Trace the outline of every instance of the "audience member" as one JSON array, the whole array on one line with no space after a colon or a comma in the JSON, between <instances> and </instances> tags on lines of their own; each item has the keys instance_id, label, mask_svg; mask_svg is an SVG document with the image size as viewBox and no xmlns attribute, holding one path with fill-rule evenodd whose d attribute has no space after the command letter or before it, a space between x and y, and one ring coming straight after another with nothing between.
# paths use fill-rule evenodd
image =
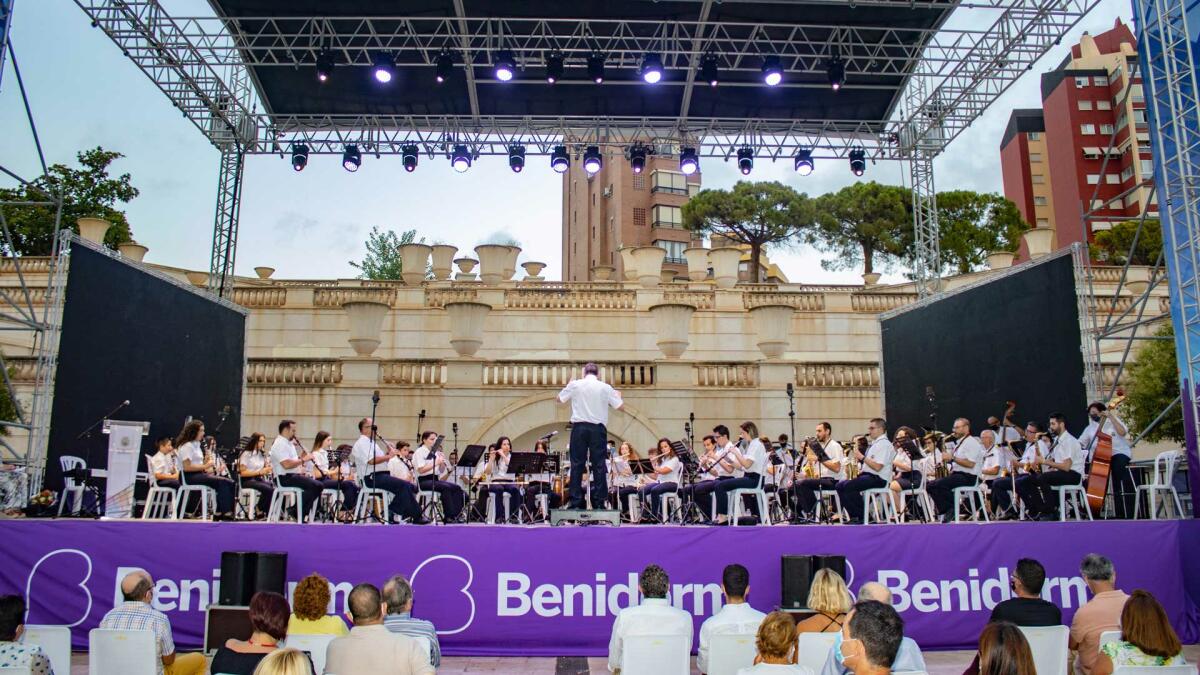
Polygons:
<instances>
[{"instance_id":1,"label":"audience member","mask_svg":"<svg viewBox=\"0 0 1200 675\"><path fill-rule=\"evenodd\" d=\"M895 610L888 604L873 600L860 600L854 607L841 631L842 641L836 646L846 667L856 675L885 675L891 672L895 667L903 636L903 621Z\"/></svg>"},{"instance_id":2,"label":"audience member","mask_svg":"<svg viewBox=\"0 0 1200 675\"><path fill-rule=\"evenodd\" d=\"M312 665L308 655L298 649L292 648L283 648L274 651L264 657L252 675L308 675L312 670Z\"/></svg>"},{"instance_id":3,"label":"audience member","mask_svg":"<svg viewBox=\"0 0 1200 675\"><path fill-rule=\"evenodd\" d=\"M650 564L639 575L639 590L642 596L642 603L621 610L614 620L609 648L608 665L611 672L618 673L621 669L621 662L624 640L631 637L651 635L656 636L679 636L685 638L688 654L691 650L693 629L691 616L688 612L672 607L667 599L669 580L667 573L658 565Z\"/></svg>"},{"instance_id":4,"label":"audience member","mask_svg":"<svg viewBox=\"0 0 1200 675\"><path fill-rule=\"evenodd\" d=\"M385 583L382 591L386 612L384 623L389 631L425 641L428 645L431 664L435 667L440 666L441 656L440 647L435 627L430 621L411 617L414 594L409 582L403 575L395 575Z\"/></svg>"},{"instance_id":5,"label":"audience member","mask_svg":"<svg viewBox=\"0 0 1200 675\"><path fill-rule=\"evenodd\" d=\"M979 638L979 675L1037 675L1030 646L1024 635L1018 626L1006 621L990 622L984 629Z\"/></svg>"},{"instance_id":6,"label":"audience member","mask_svg":"<svg viewBox=\"0 0 1200 675\"><path fill-rule=\"evenodd\" d=\"M788 613L781 611L775 611L765 617L758 628L756 636L756 654L754 665L740 669L736 675L813 675L810 668L794 665L796 658L796 623Z\"/></svg>"},{"instance_id":7,"label":"audience member","mask_svg":"<svg viewBox=\"0 0 1200 675\"><path fill-rule=\"evenodd\" d=\"M249 617L253 631L246 641L231 639L217 649L210 667L211 672L232 675L252 675L265 656L277 650L279 642L286 639L289 610L287 600L282 595L271 592L257 592L251 599L249 607ZM313 670L310 665L309 674Z\"/></svg>"},{"instance_id":8,"label":"audience member","mask_svg":"<svg viewBox=\"0 0 1200 675\"><path fill-rule=\"evenodd\" d=\"M154 593L154 583L149 574L140 569L127 574L122 580L120 587L124 599L123 603L115 607L104 616L98 627L102 629L129 630L151 630L155 635L157 659L155 664L159 675L200 675L205 672L206 660L202 653L176 654L169 621L163 613L153 608L150 604Z\"/></svg>"},{"instance_id":9,"label":"audience member","mask_svg":"<svg viewBox=\"0 0 1200 675\"><path fill-rule=\"evenodd\" d=\"M1010 580L1011 588L1015 596L1001 602L994 607L990 617L991 622L1009 622L1017 626L1038 627L1062 625L1061 611L1059 607L1039 597L1046 577L1045 569L1038 561L1024 557L1018 561Z\"/></svg>"},{"instance_id":10,"label":"audience member","mask_svg":"<svg viewBox=\"0 0 1200 675\"><path fill-rule=\"evenodd\" d=\"M822 567L814 577L807 600L808 608L817 613L799 622L796 629L797 634L808 632L839 632L851 606L851 599L845 583L841 576L832 570Z\"/></svg>"},{"instance_id":11,"label":"audience member","mask_svg":"<svg viewBox=\"0 0 1200 675\"><path fill-rule=\"evenodd\" d=\"M287 634L330 634L340 636L349 633L345 623L339 616L327 614L331 596L328 579L314 572L302 579L295 588L293 595L293 613L288 621Z\"/></svg>"},{"instance_id":12,"label":"audience member","mask_svg":"<svg viewBox=\"0 0 1200 675\"><path fill-rule=\"evenodd\" d=\"M897 654L891 666L894 671L907 671L928 672L921 650L915 641L908 637L902 637ZM858 595L859 602L874 601L890 606L892 602L892 592L885 586L876 582L867 582L860 587ZM851 671L850 667L843 662L839 648L840 643L844 630L839 633L837 640L831 649L820 675L845 675Z\"/></svg>"},{"instance_id":13,"label":"audience member","mask_svg":"<svg viewBox=\"0 0 1200 675\"><path fill-rule=\"evenodd\" d=\"M380 590L371 584L357 584L349 594L349 608L354 624L348 635L334 639L328 646L325 668L325 674L350 675L432 675L435 670L416 640L407 636L391 633L384 625L384 606Z\"/></svg>"},{"instance_id":14,"label":"audience member","mask_svg":"<svg viewBox=\"0 0 1200 675\"><path fill-rule=\"evenodd\" d=\"M23 597L17 595L0 596L0 667L27 668L31 675L54 675L49 659L38 645L20 643L20 639L24 631L24 619L26 607Z\"/></svg>"},{"instance_id":15,"label":"audience member","mask_svg":"<svg viewBox=\"0 0 1200 675\"><path fill-rule=\"evenodd\" d=\"M1099 655L1099 639L1103 632L1120 630L1120 621L1123 608L1129 596L1115 587L1115 569L1110 559L1098 554L1088 554L1081 563L1080 572L1093 597L1075 613L1071 626L1069 648L1077 652L1076 670L1083 675L1090 675Z\"/></svg>"},{"instance_id":16,"label":"audience member","mask_svg":"<svg viewBox=\"0 0 1200 675\"><path fill-rule=\"evenodd\" d=\"M1182 655L1182 645L1161 604L1147 591L1138 589L1130 595L1122 610L1120 618L1121 640L1102 645L1098 656L1093 666L1093 675L1110 675L1117 666L1172 666L1186 663Z\"/></svg>"},{"instance_id":17,"label":"audience member","mask_svg":"<svg viewBox=\"0 0 1200 675\"><path fill-rule=\"evenodd\" d=\"M699 645L697 655L697 668L703 673L707 673L710 643L714 635L735 634L754 634L758 632L761 623L766 615L750 606L746 601L749 591L749 574L747 569L739 564L730 564L723 569L721 588L726 601L723 607L703 622L699 634Z\"/></svg>"}]
</instances>

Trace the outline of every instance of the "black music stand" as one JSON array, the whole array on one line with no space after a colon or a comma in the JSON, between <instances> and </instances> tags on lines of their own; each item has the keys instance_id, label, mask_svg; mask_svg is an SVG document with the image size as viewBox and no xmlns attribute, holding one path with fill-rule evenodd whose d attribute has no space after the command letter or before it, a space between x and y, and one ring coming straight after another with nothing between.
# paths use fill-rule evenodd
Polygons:
<instances>
[{"instance_id":1,"label":"black music stand","mask_svg":"<svg viewBox=\"0 0 1200 675\"><path fill-rule=\"evenodd\" d=\"M916 439L908 439L901 444L899 449L909 456L910 460L910 465L913 471L919 473L922 485L924 488L925 476L917 468L918 462L925 458L924 452ZM910 483L908 500L905 500L905 510L909 509L912 500L916 498L916 487L915 483ZM922 523L927 522L924 508L915 510Z\"/></svg>"},{"instance_id":2,"label":"black music stand","mask_svg":"<svg viewBox=\"0 0 1200 675\"><path fill-rule=\"evenodd\" d=\"M455 478L459 478L458 472L460 468L466 471L467 483L469 490L467 497L469 503L463 507L467 514L466 519L469 523L469 513L477 493L478 487L472 479L472 474L486 452L486 446L481 444L471 444L466 446L454 468Z\"/></svg>"},{"instance_id":3,"label":"black music stand","mask_svg":"<svg viewBox=\"0 0 1200 675\"><path fill-rule=\"evenodd\" d=\"M673 451L684 469L683 474L688 486L696 485L697 478L702 472L699 460L690 447L681 440L669 442ZM699 506L694 502L694 490L687 490L685 495L681 497L679 505L680 515L680 522L684 523L692 517L693 506L699 512ZM703 514L701 513L696 522L702 522ZM680 486L680 492L684 492L684 486Z\"/></svg>"},{"instance_id":4,"label":"black music stand","mask_svg":"<svg viewBox=\"0 0 1200 675\"><path fill-rule=\"evenodd\" d=\"M520 503L517 508L519 514L524 514L526 522L532 523L533 517L526 504L525 500L528 477L532 475L546 473L549 458L547 454L535 452L512 452L509 458L508 472L518 477L518 482L520 498Z\"/></svg>"}]
</instances>

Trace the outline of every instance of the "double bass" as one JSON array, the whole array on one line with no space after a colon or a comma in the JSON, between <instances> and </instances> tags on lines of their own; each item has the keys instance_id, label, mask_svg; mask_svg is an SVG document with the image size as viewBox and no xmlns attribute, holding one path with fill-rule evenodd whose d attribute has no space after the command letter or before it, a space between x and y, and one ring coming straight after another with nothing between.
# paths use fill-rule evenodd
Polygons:
<instances>
[{"instance_id":1,"label":"double bass","mask_svg":"<svg viewBox=\"0 0 1200 675\"><path fill-rule=\"evenodd\" d=\"M1094 442L1095 447L1086 484L1086 494L1089 507L1094 517L1100 517L1103 510L1111 469L1112 451L1112 437L1103 431L1104 424L1107 420L1107 415L1125 400L1124 391L1118 390L1117 395L1109 401L1096 430Z\"/></svg>"}]
</instances>

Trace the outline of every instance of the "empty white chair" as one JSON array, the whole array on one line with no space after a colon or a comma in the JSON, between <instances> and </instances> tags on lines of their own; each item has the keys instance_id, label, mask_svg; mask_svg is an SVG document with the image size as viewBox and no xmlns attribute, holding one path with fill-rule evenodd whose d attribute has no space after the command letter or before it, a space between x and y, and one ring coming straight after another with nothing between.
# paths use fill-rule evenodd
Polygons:
<instances>
[{"instance_id":1,"label":"empty white chair","mask_svg":"<svg viewBox=\"0 0 1200 675\"><path fill-rule=\"evenodd\" d=\"M1068 652L1068 642L1070 629L1066 625L1043 627L1019 627L1029 643L1037 675L1069 675Z\"/></svg>"},{"instance_id":2,"label":"empty white chair","mask_svg":"<svg viewBox=\"0 0 1200 675\"><path fill-rule=\"evenodd\" d=\"M1146 493L1149 517L1153 520L1158 518L1158 499L1160 495L1163 499L1162 506L1166 509L1170 508L1173 502L1175 518L1182 518L1184 513L1180 497L1174 486L1174 476L1183 456L1183 452L1179 450L1172 450L1157 454L1155 459L1153 473L1151 480L1145 484L1137 486L1135 504L1134 519L1138 518L1140 514L1142 493Z\"/></svg>"},{"instance_id":3,"label":"empty white chair","mask_svg":"<svg viewBox=\"0 0 1200 675\"><path fill-rule=\"evenodd\" d=\"M755 634L747 633L745 634L719 634L712 637L709 647L709 654L707 675L735 675L739 669L753 665L756 654Z\"/></svg>"},{"instance_id":4,"label":"empty white chair","mask_svg":"<svg viewBox=\"0 0 1200 675\"><path fill-rule=\"evenodd\" d=\"M798 666L809 668L812 672L817 673L821 671L838 634L834 632L826 633L806 633L799 633L797 642Z\"/></svg>"},{"instance_id":5,"label":"empty white chair","mask_svg":"<svg viewBox=\"0 0 1200 675\"><path fill-rule=\"evenodd\" d=\"M77 513L81 508L85 488L84 484L76 481L72 478L64 476L67 472L80 468L86 468L86 462L79 456L60 456L60 467L64 477L64 486L61 492L58 512L59 516L63 515L63 511L69 497L72 501L71 515Z\"/></svg>"},{"instance_id":6,"label":"empty white chair","mask_svg":"<svg viewBox=\"0 0 1200 675\"><path fill-rule=\"evenodd\" d=\"M423 515L435 524L440 523L445 523L444 513L441 503L441 498L440 493L432 489L425 490L419 489L417 496L420 509Z\"/></svg>"},{"instance_id":7,"label":"empty white chair","mask_svg":"<svg viewBox=\"0 0 1200 675\"><path fill-rule=\"evenodd\" d=\"M158 656L154 632L149 630L118 630L97 628L89 631L89 645L88 668L89 675L112 675L116 673L123 675L157 675L157 663Z\"/></svg>"},{"instance_id":8,"label":"empty white chair","mask_svg":"<svg viewBox=\"0 0 1200 675\"><path fill-rule=\"evenodd\" d=\"M495 524L497 515L497 505L496 500L498 493L502 496L503 509L504 513L504 522L509 522L512 516L511 493L507 492L500 493L489 492L486 507L486 519L488 523ZM522 518L518 507L517 512L518 522Z\"/></svg>"},{"instance_id":9,"label":"empty white chair","mask_svg":"<svg viewBox=\"0 0 1200 675\"><path fill-rule=\"evenodd\" d=\"M682 513L680 495L676 492L668 492L660 495L660 513L663 523L672 522L679 522L682 517Z\"/></svg>"},{"instance_id":10,"label":"empty white chair","mask_svg":"<svg viewBox=\"0 0 1200 675\"><path fill-rule=\"evenodd\" d=\"M1197 666L1193 664L1183 664L1172 666L1122 666L1114 668L1113 675L1197 675Z\"/></svg>"},{"instance_id":11,"label":"empty white chair","mask_svg":"<svg viewBox=\"0 0 1200 675\"><path fill-rule=\"evenodd\" d=\"M686 637L677 635L668 636L632 636L624 639L621 654L621 675L688 675L690 671L689 651Z\"/></svg>"},{"instance_id":12,"label":"empty white chair","mask_svg":"<svg viewBox=\"0 0 1200 675\"><path fill-rule=\"evenodd\" d=\"M145 455L148 469L147 476L149 487L142 513L142 519L177 519L177 490L158 485L150 455Z\"/></svg>"},{"instance_id":13,"label":"empty white chair","mask_svg":"<svg viewBox=\"0 0 1200 675\"><path fill-rule=\"evenodd\" d=\"M71 670L71 633L69 628L65 626L35 625L25 625L22 642L39 646L49 659L53 670L57 673L69 674Z\"/></svg>"},{"instance_id":14,"label":"empty white chair","mask_svg":"<svg viewBox=\"0 0 1200 675\"><path fill-rule=\"evenodd\" d=\"M297 634L286 636L285 646L309 653L316 673L323 673L325 664L328 644L338 636L330 634Z\"/></svg>"}]
</instances>

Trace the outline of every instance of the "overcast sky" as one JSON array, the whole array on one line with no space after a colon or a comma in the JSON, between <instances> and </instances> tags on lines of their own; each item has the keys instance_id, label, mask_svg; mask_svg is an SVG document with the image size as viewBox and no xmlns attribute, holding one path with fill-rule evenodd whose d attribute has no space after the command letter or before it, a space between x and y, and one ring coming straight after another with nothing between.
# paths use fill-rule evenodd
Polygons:
<instances>
[{"instance_id":1,"label":"overcast sky","mask_svg":"<svg viewBox=\"0 0 1200 675\"><path fill-rule=\"evenodd\" d=\"M345 172L335 157L315 157L306 170L297 174L278 156L253 156L246 161L236 273L252 275L255 265L275 266L279 278L353 277L357 274L347 261L361 259L365 236L373 225L394 230L416 229L420 235L468 249L497 235L510 235L523 244L523 259L546 261L548 279L560 278L561 178L541 162L532 162L525 172L513 175L502 158L483 158L467 173L455 174L444 161L423 161L417 173L405 174L397 157L366 158L356 175ZM149 262L208 270L219 154L167 99L70 0L26 0L16 3L11 35L48 163L73 163L76 151L98 145L125 154L113 170L130 173L142 194L125 208L136 240L149 247ZM1058 64L1083 31L1107 31L1117 17L1132 20L1128 0L1104 0L951 146L935 163L937 188L1002 192L998 145L1011 108L1040 107L1039 74ZM0 95L0 163L30 178L38 175L36 157L11 63L6 63ZM752 178L780 180L812 196L841 188L854 178L845 167L822 162L814 174L802 179L785 163L758 162ZM815 283L857 283L858 271L831 273L820 269L818 253L803 248L771 254L792 281ZM729 187L741 177L732 165L708 159L702 166L705 187ZM901 164L886 162L869 167L863 179L902 184ZM989 25L996 15L980 10L960 10L948 25L959 27ZM164 6L175 16L210 14L202 0L163 0Z\"/></svg>"}]
</instances>

